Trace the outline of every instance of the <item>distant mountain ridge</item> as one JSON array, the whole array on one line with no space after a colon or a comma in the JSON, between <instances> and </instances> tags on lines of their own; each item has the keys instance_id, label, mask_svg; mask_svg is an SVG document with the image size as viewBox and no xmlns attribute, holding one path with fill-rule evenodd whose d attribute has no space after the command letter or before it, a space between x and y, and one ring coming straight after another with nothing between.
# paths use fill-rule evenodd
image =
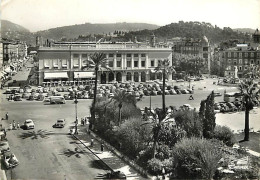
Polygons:
<instances>
[{"instance_id":1,"label":"distant mountain ridge","mask_svg":"<svg viewBox=\"0 0 260 180\"><path fill-rule=\"evenodd\" d=\"M141 23L127 23L123 22L125 23L119 23L99 24L94 24L88 23L77 25L66 26L54 28L42 31L39 31L35 33L43 37L47 37L53 39L58 40L64 37L68 39L72 38L76 38L80 35L99 34L105 33L104 34L112 33L117 30L122 31L127 31L125 32L132 31L136 31L145 29L154 30L152 29L157 29L159 26L151 24Z\"/></svg>"}]
</instances>

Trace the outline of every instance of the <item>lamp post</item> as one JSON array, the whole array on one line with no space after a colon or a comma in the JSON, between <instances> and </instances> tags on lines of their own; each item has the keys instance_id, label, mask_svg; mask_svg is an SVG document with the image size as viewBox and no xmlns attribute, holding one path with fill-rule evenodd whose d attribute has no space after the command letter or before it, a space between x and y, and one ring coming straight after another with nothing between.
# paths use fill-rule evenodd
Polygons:
<instances>
[{"instance_id":1,"label":"lamp post","mask_svg":"<svg viewBox=\"0 0 260 180\"><path fill-rule=\"evenodd\" d=\"M77 102L78 104L77 96L75 96L75 101L74 99L75 107L76 120L75 123L75 130L74 134L78 134L77 126L78 122L77 111Z\"/></svg>"}]
</instances>

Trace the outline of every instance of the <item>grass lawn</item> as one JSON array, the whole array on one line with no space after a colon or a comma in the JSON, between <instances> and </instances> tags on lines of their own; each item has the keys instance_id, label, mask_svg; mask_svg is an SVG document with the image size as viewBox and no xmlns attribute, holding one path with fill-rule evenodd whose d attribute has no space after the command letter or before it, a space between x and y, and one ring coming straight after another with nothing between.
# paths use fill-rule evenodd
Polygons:
<instances>
[{"instance_id":1,"label":"grass lawn","mask_svg":"<svg viewBox=\"0 0 260 180\"><path fill-rule=\"evenodd\" d=\"M235 137L238 142L240 141L242 141L242 142L238 143L242 146L257 152L260 153L260 133L256 132L251 132L249 136L249 141L243 141L242 140L244 139L244 133L236 134L235 133Z\"/></svg>"}]
</instances>

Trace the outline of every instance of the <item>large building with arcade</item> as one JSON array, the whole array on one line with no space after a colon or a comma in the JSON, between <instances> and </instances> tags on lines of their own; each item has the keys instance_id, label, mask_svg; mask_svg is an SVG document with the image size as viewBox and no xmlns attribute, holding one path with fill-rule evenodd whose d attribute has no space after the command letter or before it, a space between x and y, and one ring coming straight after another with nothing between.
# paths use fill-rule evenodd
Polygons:
<instances>
[{"instance_id":1,"label":"large building with arcade","mask_svg":"<svg viewBox=\"0 0 260 180\"><path fill-rule=\"evenodd\" d=\"M161 72L155 72L154 69L158 64L158 62L164 59L172 59L172 48L156 47L152 42L152 46L146 44L135 42L122 42L118 43L104 42L100 43L86 42L73 42L68 43L64 42L59 42L48 44L48 47L39 47L38 51L39 67L39 85L48 84L66 84L78 82L86 82L90 79L95 78L93 69L88 69L88 62L90 55L96 52L103 52L108 60L108 65L111 70L107 70L99 71L97 79L100 83L104 84L116 81L121 82L131 81L136 82L145 82L149 80L162 79L162 75ZM167 77L170 81L172 78L172 74Z\"/></svg>"}]
</instances>

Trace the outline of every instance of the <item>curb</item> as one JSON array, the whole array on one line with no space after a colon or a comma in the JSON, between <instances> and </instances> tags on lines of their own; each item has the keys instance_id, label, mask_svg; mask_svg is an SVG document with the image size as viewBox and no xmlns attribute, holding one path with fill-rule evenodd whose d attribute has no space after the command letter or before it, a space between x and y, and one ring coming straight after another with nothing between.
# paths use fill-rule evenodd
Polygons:
<instances>
[{"instance_id":1,"label":"curb","mask_svg":"<svg viewBox=\"0 0 260 180\"><path fill-rule=\"evenodd\" d=\"M127 157L123 155L115 148L108 143L104 140L102 139L92 131L91 130L91 134L90 136L94 137L100 144L101 140L106 145L107 149L108 149L119 158L123 160L126 163L132 168L135 170L141 175L146 178L152 179L151 178L152 176L148 174L148 172L143 169L143 168L138 165L132 160L131 160ZM85 146L77 136L76 138ZM74 137L76 136L74 135L73 135Z\"/></svg>"}]
</instances>

